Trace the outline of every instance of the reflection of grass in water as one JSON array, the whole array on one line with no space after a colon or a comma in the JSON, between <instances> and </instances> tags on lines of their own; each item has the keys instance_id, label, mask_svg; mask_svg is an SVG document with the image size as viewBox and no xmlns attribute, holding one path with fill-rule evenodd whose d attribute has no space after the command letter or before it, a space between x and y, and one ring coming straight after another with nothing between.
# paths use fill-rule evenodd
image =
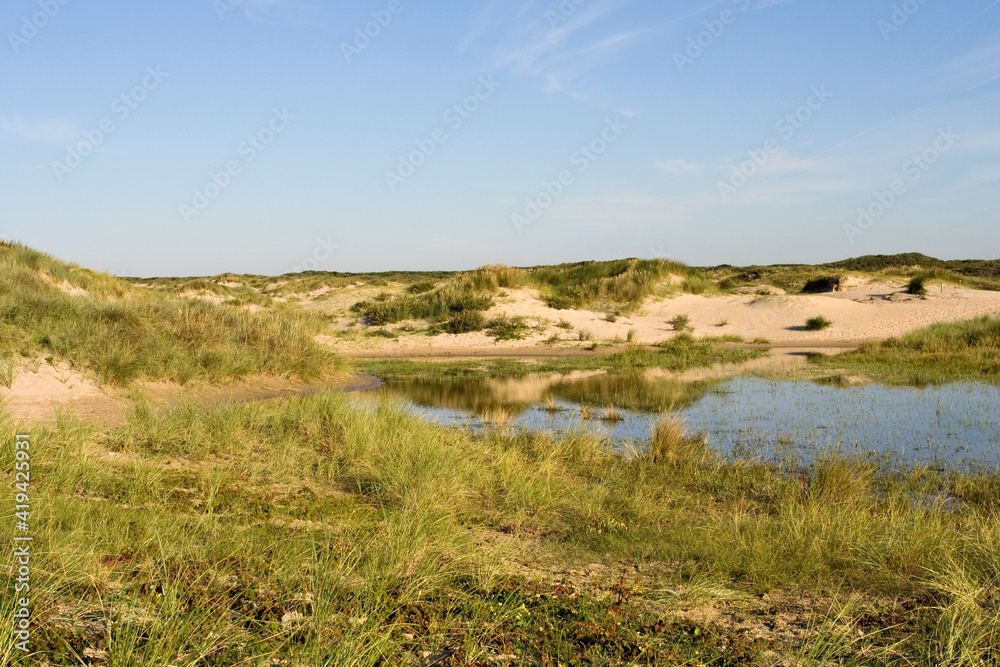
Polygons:
<instances>
[{"instance_id":1,"label":"reflection of grass in water","mask_svg":"<svg viewBox=\"0 0 1000 667\"><path fill-rule=\"evenodd\" d=\"M705 395L712 383L702 382L687 382L665 379L651 379L640 373L602 375L590 378L571 380L564 380L554 384L551 390L554 395L566 401L581 404L612 404L621 409L637 412L656 412L673 407L680 407L691 404Z\"/></svg>"},{"instance_id":2,"label":"reflection of grass in water","mask_svg":"<svg viewBox=\"0 0 1000 667\"><path fill-rule=\"evenodd\" d=\"M640 373L609 375L603 374L588 378L572 379L557 379L542 393L539 401L519 401L512 398L518 394L520 380L511 380L501 384L490 380L450 378L436 379L404 378L393 379L386 384L385 391L398 394L423 406L481 413L490 408L503 408L516 416L537 403L550 413L561 411L558 400L583 405L615 405L613 419L619 419L619 409L640 412L656 412L670 407L687 405L701 398L712 384L704 382L686 382L664 379L651 379ZM547 381L544 375L523 378L526 396L537 383Z\"/></svg>"}]
</instances>

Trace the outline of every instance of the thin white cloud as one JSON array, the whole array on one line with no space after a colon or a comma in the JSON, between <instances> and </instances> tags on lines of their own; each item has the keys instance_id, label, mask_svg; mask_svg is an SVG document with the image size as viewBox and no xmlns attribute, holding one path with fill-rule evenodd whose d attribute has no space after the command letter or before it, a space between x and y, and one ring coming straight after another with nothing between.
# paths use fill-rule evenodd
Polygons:
<instances>
[{"instance_id":1,"label":"thin white cloud","mask_svg":"<svg viewBox=\"0 0 1000 667\"><path fill-rule=\"evenodd\" d=\"M668 173L696 172L700 170L701 165L684 160L675 158L676 159L661 160L656 162L655 166L659 169Z\"/></svg>"},{"instance_id":2,"label":"thin white cloud","mask_svg":"<svg viewBox=\"0 0 1000 667\"><path fill-rule=\"evenodd\" d=\"M648 30L604 30L600 24L633 0L594 0L583 6L564 2L574 10L563 15L558 4L529 1L517 8L515 14L498 15L506 9L501 3L493 2L478 18L470 31L459 44L460 52L469 49L473 44L493 39L487 68L493 71L507 70L515 75L536 78L547 93L563 93L579 99L590 99L596 95L596 86L591 76L594 70L618 53L636 43ZM506 34L490 36L490 26L510 26Z\"/></svg>"},{"instance_id":3,"label":"thin white cloud","mask_svg":"<svg viewBox=\"0 0 1000 667\"><path fill-rule=\"evenodd\" d=\"M25 120L19 116L10 117L4 116L0 118L0 127L7 134L26 140L39 143L54 145L60 145L71 141L79 135L79 129L74 122L63 119L39 120Z\"/></svg>"}]
</instances>

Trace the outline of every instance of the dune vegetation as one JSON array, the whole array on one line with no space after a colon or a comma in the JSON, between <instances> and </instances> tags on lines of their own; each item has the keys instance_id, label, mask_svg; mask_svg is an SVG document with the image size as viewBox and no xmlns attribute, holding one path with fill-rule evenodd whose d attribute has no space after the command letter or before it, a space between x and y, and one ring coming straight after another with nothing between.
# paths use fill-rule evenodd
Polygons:
<instances>
[{"instance_id":1,"label":"dune vegetation","mask_svg":"<svg viewBox=\"0 0 1000 667\"><path fill-rule=\"evenodd\" d=\"M263 374L322 380L348 367L315 341L328 325L321 311L298 307L295 295L368 281L374 295L355 311L473 330L480 325L513 336L530 323L483 314L503 290L533 286L551 305L628 311L650 294L726 290L723 275L658 260L591 263L522 269L491 265L471 272L430 274L313 274L283 279L226 275L209 278L123 280L77 267L20 245L0 243L0 358L9 365L46 357L68 363L102 383L130 387L125 424L102 428L63 411L50 424L23 422L0 411L0 441L26 433L31 444L31 655L14 650L15 596L0 595L0 665L222 666L235 665L822 665L997 664L1000 660L1000 481L992 468L952 471L924 466L887 470L869 461L819 452L807 466L723 457L674 410L708 390L708 383L647 383L639 400L603 403L570 376L552 389L549 410L560 410L555 397L592 406L593 422L613 422L629 409L662 411L650 433L619 452L587 426L562 433L533 432L509 425L517 405L493 406L480 430L441 426L381 397L358 398L334 392L245 403L158 405L144 390L141 380L220 382ZM815 360L820 372L849 369L879 379L995 378L1000 337L996 318L937 326L845 355ZM493 380L541 371L687 369L747 361L762 352L682 332L655 346L625 345L607 354L547 358L533 364L511 359L433 365L404 360L372 362L364 368L386 375ZM16 450L0 446L0 479L13 490ZM16 528L12 509L0 520L0 541L11 544ZM13 591L16 570L0 567L0 588ZM828 267L796 273L795 282L830 273ZM988 265L964 266L990 280Z\"/></svg>"},{"instance_id":2,"label":"dune vegetation","mask_svg":"<svg viewBox=\"0 0 1000 667\"><path fill-rule=\"evenodd\" d=\"M1000 385L1000 318L981 317L973 320L939 323L910 333L902 337L863 345L857 350L830 357L823 355L811 355L811 361L823 368L833 368L863 375L877 381L898 384L922 385L963 380L985 381Z\"/></svg>"},{"instance_id":3,"label":"dune vegetation","mask_svg":"<svg viewBox=\"0 0 1000 667\"><path fill-rule=\"evenodd\" d=\"M443 665L525 660L532 664L772 664L779 658L816 665L864 656L864 664L896 664L902 655L926 663L980 665L995 659L1000 637L995 583L1000 572L1000 535L995 476L961 476L920 469L881 477L869 463L823 458L798 475L764 465L720 461L673 416L666 415L645 447L631 455L611 455L599 438L580 431L559 439L498 427L482 434L442 429L389 404L360 405L334 393L295 399L208 408L188 405L160 412L138 401L124 426L103 435L67 418L52 428L28 428L32 443L34 647L31 664L54 664L167 665L300 664L348 665L415 664L432 655ZM29 664L11 652L12 597L0 601L0 645L4 664ZM13 469L12 448L2 449L0 469ZM12 521L2 522L0 539L10 542ZM12 442L13 425L4 420L2 438ZM5 568L0 583L8 591L14 582ZM781 632L768 619L784 618Z\"/></svg>"},{"instance_id":4,"label":"dune vegetation","mask_svg":"<svg viewBox=\"0 0 1000 667\"><path fill-rule=\"evenodd\" d=\"M170 296L64 262L21 245L0 243L0 282L5 287L0 294L0 357L8 367L21 358L49 357L68 361L75 367L94 374L101 382L123 385L141 379L162 379L184 382L196 379L220 381L256 374L288 374L308 381L336 372L337 360L314 341L312 336L323 330L324 322L318 315L299 310L274 308L258 314L235 304L219 304L203 299Z\"/></svg>"}]
</instances>

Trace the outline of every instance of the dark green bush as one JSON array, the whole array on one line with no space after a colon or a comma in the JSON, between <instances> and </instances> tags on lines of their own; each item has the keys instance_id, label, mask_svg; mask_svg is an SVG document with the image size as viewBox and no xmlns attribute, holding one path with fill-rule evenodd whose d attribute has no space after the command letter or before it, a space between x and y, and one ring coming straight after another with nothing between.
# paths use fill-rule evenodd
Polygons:
<instances>
[{"instance_id":1,"label":"dark green bush","mask_svg":"<svg viewBox=\"0 0 1000 667\"><path fill-rule=\"evenodd\" d=\"M486 322L485 317L481 311L475 310L464 310L455 314L453 318L447 322L445 327L448 332L454 334L468 333L483 330L486 326Z\"/></svg>"}]
</instances>

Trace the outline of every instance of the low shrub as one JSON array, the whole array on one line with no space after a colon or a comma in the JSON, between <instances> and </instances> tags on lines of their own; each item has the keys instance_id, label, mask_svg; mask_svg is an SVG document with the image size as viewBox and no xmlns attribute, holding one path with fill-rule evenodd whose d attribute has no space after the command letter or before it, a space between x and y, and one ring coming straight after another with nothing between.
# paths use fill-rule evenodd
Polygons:
<instances>
[{"instance_id":1,"label":"low shrub","mask_svg":"<svg viewBox=\"0 0 1000 667\"><path fill-rule=\"evenodd\" d=\"M818 316L807 319L805 326L806 331L818 331L826 329L832 325L831 321L822 316Z\"/></svg>"},{"instance_id":2,"label":"low shrub","mask_svg":"<svg viewBox=\"0 0 1000 667\"><path fill-rule=\"evenodd\" d=\"M524 339L530 329L523 316L512 317L505 315L499 315L488 322L486 330L489 335L494 338L496 342L507 340L519 340Z\"/></svg>"},{"instance_id":3,"label":"low shrub","mask_svg":"<svg viewBox=\"0 0 1000 667\"><path fill-rule=\"evenodd\" d=\"M486 319L482 312L477 310L464 310L455 314L453 318L446 323L445 328L449 333L458 334L480 331L486 327Z\"/></svg>"},{"instance_id":4,"label":"low shrub","mask_svg":"<svg viewBox=\"0 0 1000 667\"><path fill-rule=\"evenodd\" d=\"M923 276L916 276L911 279L907 285L906 292L912 295L925 296L927 292L925 285L926 278Z\"/></svg>"},{"instance_id":5,"label":"low shrub","mask_svg":"<svg viewBox=\"0 0 1000 667\"><path fill-rule=\"evenodd\" d=\"M686 314L679 314L667 322L677 331L681 332L693 329L690 325L690 317Z\"/></svg>"}]
</instances>

